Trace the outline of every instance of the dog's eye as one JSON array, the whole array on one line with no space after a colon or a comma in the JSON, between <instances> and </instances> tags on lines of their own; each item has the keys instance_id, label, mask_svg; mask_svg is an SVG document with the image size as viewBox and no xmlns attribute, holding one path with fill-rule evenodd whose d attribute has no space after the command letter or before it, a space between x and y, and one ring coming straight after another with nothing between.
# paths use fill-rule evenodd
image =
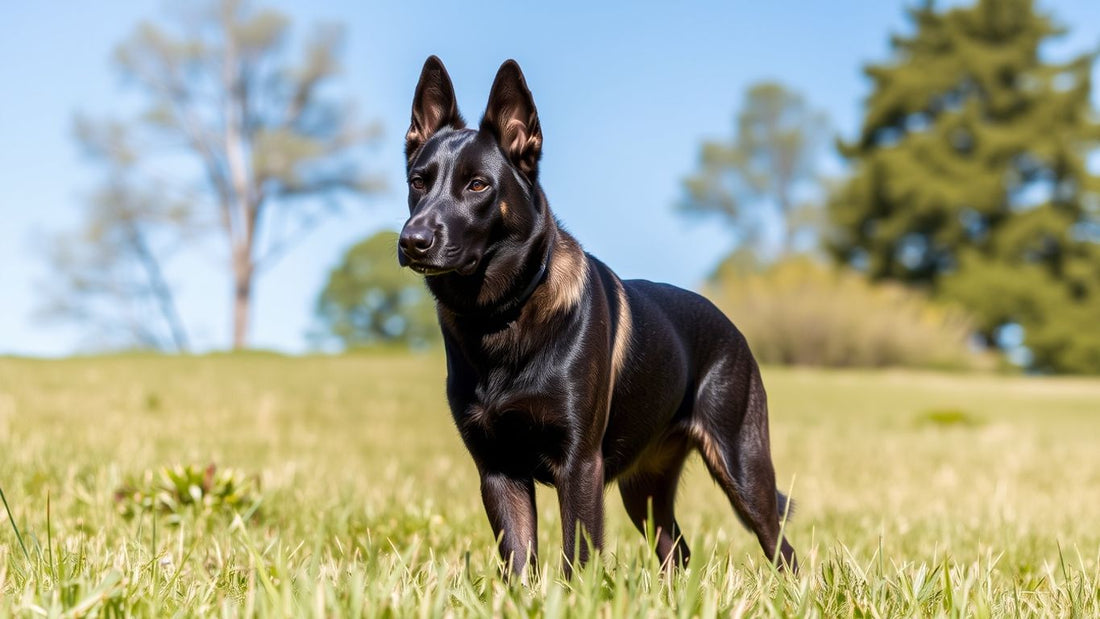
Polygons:
<instances>
[{"instance_id":1,"label":"dog's eye","mask_svg":"<svg viewBox=\"0 0 1100 619\"><path fill-rule=\"evenodd\" d=\"M473 179L468 186L468 190L476 192L480 192L484 191L489 188L489 185L483 181L479 179Z\"/></svg>"},{"instance_id":2,"label":"dog's eye","mask_svg":"<svg viewBox=\"0 0 1100 619\"><path fill-rule=\"evenodd\" d=\"M409 184L414 190L421 191L425 188L425 184L423 178L419 176L415 176L409 179Z\"/></svg>"}]
</instances>

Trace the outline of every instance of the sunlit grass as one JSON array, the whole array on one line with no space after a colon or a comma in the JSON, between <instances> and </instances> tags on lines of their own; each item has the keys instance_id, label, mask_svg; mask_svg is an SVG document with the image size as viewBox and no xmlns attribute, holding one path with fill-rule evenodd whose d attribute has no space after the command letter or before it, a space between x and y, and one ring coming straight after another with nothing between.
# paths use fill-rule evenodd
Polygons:
<instances>
[{"instance_id":1,"label":"sunlit grass","mask_svg":"<svg viewBox=\"0 0 1100 619\"><path fill-rule=\"evenodd\" d=\"M493 540L481 507L475 470L457 436L445 406L441 357L383 354L295 359L270 356L167 358L134 356L47 361L0 360L0 481L15 527L0 513L0 615L49 616L212 614L351 616L482 615L721 616L1100 615L1100 381L902 372L830 372L768 368L764 372L772 410L773 451L781 486L793 489L799 509L787 530L804 567L797 578L774 573L696 459L682 487L677 516L694 552L690 569L664 578L641 536L628 524L615 491L607 492L607 552L569 583L560 578L558 509L552 489L539 489L540 569L523 584L500 579ZM127 516L114 491L159 471L212 464L256 481L254 509L150 510Z\"/></svg>"}]
</instances>

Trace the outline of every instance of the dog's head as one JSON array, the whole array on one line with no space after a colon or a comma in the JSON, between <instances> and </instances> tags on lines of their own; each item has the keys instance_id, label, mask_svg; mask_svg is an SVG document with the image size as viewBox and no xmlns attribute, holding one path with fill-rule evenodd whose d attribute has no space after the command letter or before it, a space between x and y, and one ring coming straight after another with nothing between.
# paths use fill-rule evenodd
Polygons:
<instances>
[{"instance_id":1,"label":"dog's head","mask_svg":"<svg viewBox=\"0 0 1100 619\"><path fill-rule=\"evenodd\" d=\"M510 59L501 66L493 83L486 111L477 130L467 129L457 107L452 82L439 58L431 55L425 63L414 95L411 124L406 137L409 217L399 237L399 263L427 276L484 274L490 260L515 260L500 255L515 252L530 236L540 218L542 207L537 179L542 137L535 105L518 64Z\"/></svg>"}]
</instances>

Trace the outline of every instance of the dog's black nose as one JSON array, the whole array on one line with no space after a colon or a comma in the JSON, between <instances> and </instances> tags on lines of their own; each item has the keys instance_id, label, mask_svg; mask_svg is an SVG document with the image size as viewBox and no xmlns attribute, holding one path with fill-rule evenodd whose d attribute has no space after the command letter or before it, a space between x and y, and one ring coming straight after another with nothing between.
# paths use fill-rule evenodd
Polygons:
<instances>
[{"instance_id":1,"label":"dog's black nose","mask_svg":"<svg viewBox=\"0 0 1100 619\"><path fill-rule=\"evenodd\" d=\"M425 226L417 226L415 227L406 227L402 232L399 239L399 245L403 253L412 258L422 258L430 248L434 245L435 237L435 232L432 228Z\"/></svg>"}]
</instances>

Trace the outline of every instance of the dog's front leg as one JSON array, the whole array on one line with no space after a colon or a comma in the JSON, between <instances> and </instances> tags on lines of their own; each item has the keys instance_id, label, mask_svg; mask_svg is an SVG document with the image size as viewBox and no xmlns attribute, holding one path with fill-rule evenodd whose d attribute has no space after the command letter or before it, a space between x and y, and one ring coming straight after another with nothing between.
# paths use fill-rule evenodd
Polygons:
<instances>
[{"instance_id":1,"label":"dog's front leg","mask_svg":"<svg viewBox=\"0 0 1100 619\"><path fill-rule=\"evenodd\" d=\"M564 571L567 577L571 577L573 564L583 565L589 558L589 547L599 551L602 547L604 502L603 498L604 478L602 454L598 452L575 458L560 469L556 478L563 530L563 551L565 555Z\"/></svg>"},{"instance_id":2,"label":"dog's front leg","mask_svg":"<svg viewBox=\"0 0 1100 619\"><path fill-rule=\"evenodd\" d=\"M520 577L527 565L537 563L537 521L534 482L532 478L520 479L499 473L481 472L481 492L487 515L497 540L501 557L507 570Z\"/></svg>"}]
</instances>

